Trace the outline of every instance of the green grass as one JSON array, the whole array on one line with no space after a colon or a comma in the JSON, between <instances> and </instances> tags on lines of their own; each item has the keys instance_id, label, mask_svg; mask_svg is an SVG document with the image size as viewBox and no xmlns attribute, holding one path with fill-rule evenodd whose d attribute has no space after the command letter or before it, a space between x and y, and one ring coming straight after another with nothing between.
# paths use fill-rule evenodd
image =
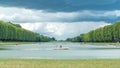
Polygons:
<instances>
[{"instance_id":1,"label":"green grass","mask_svg":"<svg viewBox=\"0 0 120 68\"><path fill-rule=\"evenodd\" d=\"M39 60L35 59L0 59L0 68L120 68L120 59L116 60L118 59L105 60L101 59L93 60L95 59L85 60L51 60L37 59Z\"/></svg>"}]
</instances>

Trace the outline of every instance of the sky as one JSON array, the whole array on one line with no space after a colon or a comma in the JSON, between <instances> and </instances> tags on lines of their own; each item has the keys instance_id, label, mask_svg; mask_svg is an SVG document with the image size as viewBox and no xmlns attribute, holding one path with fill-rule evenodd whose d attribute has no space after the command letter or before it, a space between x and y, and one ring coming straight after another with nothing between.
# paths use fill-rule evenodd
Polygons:
<instances>
[{"instance_id":1,"label":"sky","mask_svg":"<svg viewBox=\"0 0 120 68\"><path fill-rule=\"evenodd\" d=\"M89 32L91 30L97 29L97 28L112 24L119 20L120 16L120 0L82 0L0 0L0 20L7 21L11 21L11 22L19 24L24 28L50 37L54 37L59 40L64 40L67 38L69 38L80 35L81 34Z\"/></svg>"}]
</instances>

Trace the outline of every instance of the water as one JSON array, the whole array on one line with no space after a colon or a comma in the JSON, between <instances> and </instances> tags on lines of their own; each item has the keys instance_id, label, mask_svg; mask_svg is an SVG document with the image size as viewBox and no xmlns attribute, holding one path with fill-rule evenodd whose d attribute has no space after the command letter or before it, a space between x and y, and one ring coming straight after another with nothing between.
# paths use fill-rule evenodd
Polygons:
<instances>
[{"instance_id":1,"label":"water","mask_svg":"<svg viewBox=\"0 0 120 68\"><path fill-rule=\"evenodd\" d=\"M120 47L116 46L118 47L111 45L105 45L107 46L99 45L93 45L85 44L75 43L71 43L63 42L59 43L55 42L57 43L42 43L30 44L14 45L0 45L0 58L25 58L40 59L120 59ZM58 45L62 45L62 47L66 47L70 49L68 50L55 50L57 46L60 46Z\"/></svg>"}]
</instances>

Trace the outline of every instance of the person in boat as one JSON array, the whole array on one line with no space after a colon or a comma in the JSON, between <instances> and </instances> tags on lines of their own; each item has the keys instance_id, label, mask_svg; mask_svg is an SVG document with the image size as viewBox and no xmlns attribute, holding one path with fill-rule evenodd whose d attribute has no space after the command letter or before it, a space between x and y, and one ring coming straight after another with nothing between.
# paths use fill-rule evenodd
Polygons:
<instances>
[{"instance_id":1,"label":"person in boat","mask_svg":"<svg viewBox=\"0 0 120 68\"><path fill-rule=\"evenodd\" d=\"M62 48L62 45L60 45L60 48Z\"/></svg>"}]
</instances>

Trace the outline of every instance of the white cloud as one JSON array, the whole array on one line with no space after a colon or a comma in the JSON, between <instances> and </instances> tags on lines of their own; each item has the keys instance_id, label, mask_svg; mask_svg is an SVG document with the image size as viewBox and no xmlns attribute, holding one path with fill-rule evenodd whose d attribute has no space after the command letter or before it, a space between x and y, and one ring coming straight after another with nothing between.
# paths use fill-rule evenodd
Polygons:
<instances>
[{"instance_id":1,"label":"white cloud","mask_svg":"<svg viewBox=\"0 0 120 68\"><path fill-rule=\"evenodd\" d=\"M60 22L62 23L58 22L60 23L54 22L55 23L50 22L46 22L44 23L33 23L35 24L31 23L23 23L21 24L23 28L33 31L38 32L41 34L46 35L52 37L54 37L60 40L61 39L65 39L71 37L77 36L83 33L89 32L89 31L97 28L102 27L106 25L110 25L108 23L102 22L97 22L99 23L93 22L82 22L70 23L68 22L64 23Z\"/></svg>"},{"instance_id":2,"label":"white cloud","mask_svg":"<svg viewBox=\"0 0 120 68\"><path fill-rule=\"evenodd\" d=\"M29 23L40 22L44 22L48 21L46 22L55 21L70 20L74 19L77 15L77 13L73 12L68 13L64 12L54 12L56 13L50 12L46 12L42 10L34 10L22 8L12 7L0 7L0 11L1 9L0 14L0 20L10 21L22 23L26 22Z\"/></svg>"},{"instance_id":3,"label":"white cloud","mask_svg":"<svg viewBox=\"0 0 120 68\"><path fill-rule=\"evenodd\" d=\"M108 25L108 23L102 22L73 22L74 21L80 18L85 18L86 20L86 18L91 16L94 17L111 17L109 16L114 17L114 16L116 17L120 16L120 10L110 11L88 11L88 10L76 12L48 12L41 10L35 10L22 8L12 7L0 7L0 20L9 21L11 21L15 23L19 23L21 24L23 28L45 35L52 37L54 37L58 39L65 39L69 37L73 37L78 35L82 33L85 33L89 31L97 28L103 26Z\"/></svg>"},{"instance_id":4,"label":"white cloud","mask_svg":"<svg viewBox=\"0 0 120 68\"><path fill-rule=\"evenodd\" d=\"M106 18L109 17L107 18L119 17L120 15L120 10L108 11L92 11L86 10L75 12L49 12L41 10L35 10L22 8L12 7L0 7L0 20L11 21L17 23L28 23L43 22L70 22L75 21L79 20L77 21L88 18L92 18L93 16L93 18L106 17Z\"/></svg>"},{"instance_id":5,"label":"white cloud","mask_svg":"<svg viewBox=\"0 0 120 68\"><path fill-rule=\"evenodd\" d=\"M47 23L45 29L47 32L54 33L54 35L61 36L62 36L65 31L64 30L66 29L66 25L62 23L57 24L59 23Z\"/></svg>"},{"instance_id":6,"label":"white cloud","mask_svg":"<svg viewBox=\"0 0 120 68\"><path fill-rule=\"evenodd\" d=\"M20 25L26 29L33 31L35 31L44 26L43 25L42 23L23 23Z\"/></svg>"}]
</instances>

